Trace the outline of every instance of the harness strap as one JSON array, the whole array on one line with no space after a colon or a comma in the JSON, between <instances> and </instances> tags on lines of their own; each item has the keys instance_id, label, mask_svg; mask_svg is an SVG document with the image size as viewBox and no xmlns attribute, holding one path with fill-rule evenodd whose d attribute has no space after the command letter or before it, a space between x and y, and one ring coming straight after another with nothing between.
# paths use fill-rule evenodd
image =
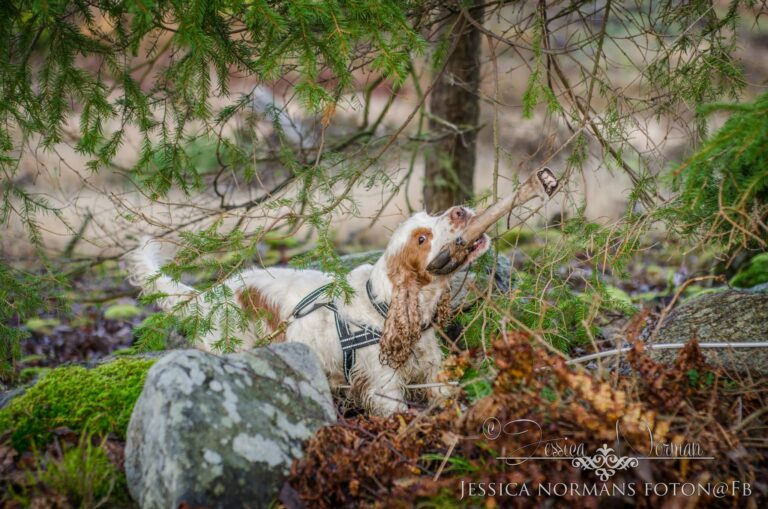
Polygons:
<instances>
[{"instance_id":1,"label":"harness strap","mask_svg":"<svg viewBox=\"0 0 768 509\"><path fill-rule=\"evenodd\" d=\"M370 301L373 306L380 315L385 318L387 317L389 306L387 303L378 301L374 298L372 290L372 285L370 279L366 283L366 290Z\"/></svg>"},{"instance_id":2,"label":"harness strap","mask_svg":"<svg viewBox=\"0 0 768 509\"><path fill-rule=\"evenodd\" d=\"M378 343L382 335L380 331L364 325L359 331L352 332L347 322L341 318L341 315L337 307L332 303L327 303L322 305L334 313L335 323L337 332L340 342L343 358L343 368L345 379L349 382L356 357L356 350L360 348Z\"/></svg>"},{"instance_id":3,"label":"harness strap","mask_svg":"<svg viewBox=\"0 0 768 509\"><path fill-rule=\"evenodd\" d=\"M323 304L316 305L307 311L303 311L316 300L332 286L331 283L324 285L311 292L306 296L296 305L292 314L294 318L300 318L309 314L318 308L323 306Z\"/></svg>"},{"instance_id":4,"label":"harness strap","mask_svg":"<svg viewBox=\"0 0 768 509\"><path fill-rule=\"evenodd\" d=\"M372 289L372 285L369 279L366 284L366 290L370 301L373 306L382 317L386 319L388 315L389 308L389 304L385 302L381 302L376 300L373 295ZM431 322L426 324L422 324L421 329L423 331L425 331L431 327Z\"/></svg>"},{"instance_id":5,"label":"harness strap","mask_svg":"<svg viewBox=\"0 0 768 509\"><path fill-rule=\"evenodd\" d=\"M382 331L365 325L359 330L354 332L350 330L349 323L342 319L339 310L333 302L314 302L333 285L329 283L318 288L307 295L297 304L291 316L297 319L304 317L320 308L324 307L333 312L337 334L339 338L343 356L343 368L345 379L349 381L356 357L356 350L379 342L382 336ZM366 284L366 290L371 304L382 317L386 318L389 309L389 305L374 299L370 279ZM422 325L422 330L428 329L432 324Z\"/></svg>"},{"instance_id":6,"label":"harness strap","mask_svg":"<svg viewBox=\"0 0 768 509\"><path fill-rule=\"evenodd\" d=\"M292 316L297 319L306 316L320 308L325 307L334 313L336 331L340 341L343 357L343 367L345 378L349 381L356 357L356 350L379 342L381 338L381 331L365 325L359 331L351 332L349 323L342 319L339 310L333 302L314 302L320 298L332 284L327 284L312 291L299 302L294 309ZM387 305L373 300L369 281L366 285L369 297L376 310L385 317L388 309Z\"/></svg>"}]
</instances>

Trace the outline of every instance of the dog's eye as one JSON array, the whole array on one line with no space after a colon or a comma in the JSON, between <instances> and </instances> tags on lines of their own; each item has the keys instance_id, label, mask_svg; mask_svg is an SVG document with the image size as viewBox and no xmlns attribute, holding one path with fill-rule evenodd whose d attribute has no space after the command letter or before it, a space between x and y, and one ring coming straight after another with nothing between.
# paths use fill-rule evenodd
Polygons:
<instances>
[{"instance_id":1,"label":"dog's eye","mask_svg":"<svg viewBox=\"0 0 768 509\"><path fill-rule=\"evenodd\" d=\"M418 237L418 241L419 245L423 244L426 240L426 236L425 235L421 235Z\"/></svg>"},{"instance_id":2,"label":"dog's eye","mask_svg":"<svg viewBox=\"0 0 768 509\"><path fill-rule=\"evenodd\" d=\"M455 209L453 213L454 215L457 219L461 219L465 217L466 213L464 209L460 207L456 209Z\"/></svg>"}]
</instances>

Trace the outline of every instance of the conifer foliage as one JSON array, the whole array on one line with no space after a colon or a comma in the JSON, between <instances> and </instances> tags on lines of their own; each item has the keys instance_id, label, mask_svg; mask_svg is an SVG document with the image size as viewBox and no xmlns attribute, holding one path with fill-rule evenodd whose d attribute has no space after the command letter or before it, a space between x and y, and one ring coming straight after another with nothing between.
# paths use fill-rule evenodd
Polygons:
<instances>
[{"instance_id":1,"label":"conifer foliage","mask_svg":"<svg viewBox=\"0 0 768 509\"><path fill-rule=\"evenodd\" d=\"M110 162L124 141L125 129L105 133L104 125L110 118L120 118L123 125L138 125L143 139L141 154L133 169L156 195L163 196L174 184L187 191L199 183L199 176L183 149L187 127L191 122L222 123L249 103L245 98L215 112L210 99L229 95L230 76L251 76L268 83L290 72L297 74L295 93L304 106L318 111L330 105L353 81L353 69L370 54L370 68L399 82L407 75L410 52L422 43L407 21L405 3L395 0L364 2L295 0L283 2L229 0L85 1L80 0L43 2L16 0L0 4L0 39L5 47L0 58L0 147L3 151L2 170L8 177L13 171L12 151L19 146L16 130L25 138L40 136L44 147L51 147L63 140L65 121L75 108L81 111L81 135L76 150L92 158L88 167L95 171ZM136 76L150 64L156 74L149 90L142 90ZM174 50L171 59L162 65L151 61L165 43ZM31 65L32 52L45 55L41 62ZM87 70L84 59L95 60L94 71ZM14 188L5 185L3 199Z\"/></svg>"},{"instance_id":2,"label":"conifer foliage","mask_svg":"<svg viewBox=\"0 0 768 509\"><path fill-rule=\"evenodd\" d=\"M701 109L702 115L718 111L727 111L731 116L721 129L698 151L674 172L674 182L680 194L676 204L675 217L682 220L684 232L702 235L703 241L714 241L729 249L740 248L768 251L768 94L763 94L753 102L732 105L714 104Z\"/></svg>"},{"instance_id":3,"label":"conifer foliage","mask_svg":"<svg viewBox=\"0 0 768 509\"><path fill-rule=\"evenodd\" d=\"M417 185L419 158L438 147L439 160L456 156L438 145L445 133L469 148L468 133L489 133L493 138L493 183L489 194L471 197L477 205L499 198L507 168L525 168L529 160L558 157L570 218L563 222L561 246L548 246L519 280L531 302L508 299L511 311L537 327L548 326L546 337L562 347L591 338L594 311L602 302L617 307L595 270L586 287L597 299L572 294L570 273L559 271L566 253L589 252L616 269L630 256L662 200L657 177L670 160L662 144L640 147L654 115L697 142L707 123L690 121L690 106L738 96L746 82L733 54L742 16L751 16L752 2L731 2L726 10L711 0L680 2L532 2L437 0L9 0L0 3L0 224L20 221L40 255L30 264L0 262L0 377L7 376L18 353L25 318L52 309L58 281L67 284L105 259L71 260L74 248L48 260L40 224L41 214L58 215L57 235L88 239L87 223L73 224L41 193L25 185L21 165L45 151L75 148L78 179L111 173L143 203L168 204L174 221L152 217L106 187L93 189L114 202L116 228L105 249L131 250L148 224L180 243L177 255L161 270L173 279L194 276L205 306L188 301L184 320L171 313L154 315L136 329L138 349L162 349L168 330L178 328L191 341L215 327L222 332L221 351L238 348L247 319L221 281L255 262L266 266L287 260L299 267L312 265L332 275L334 296L350 296L333 226L341 218L366 216L353 190L375 191L382 197L374 224L398 193L405 195L405 213L422 208L406 196ZM730 124L676 173L680 205L668 215L673 227L684 217L689 234L703 232L725 244L765 247L765 98L752 105L737 106ZM445 119L433 102L441 82L466 89L449 64L463 34L475 33L479 71L471 111L492 107L492 119L473 120L466 126ZM594 165L629 176L631 183L626 216L609 226L588 220L575 186ZM509 148L504 116L519 112L534 130L547 126L530 149ZM267 260L262 250L273 241L305 243L283 260ZM336 109L360 112L362 119L333 121ZM451 165L440 164L434 183L447 182ZM302 112L306 125L293 126L289 104ZM518 91L504 79L513 73L526 78Z\"/></svg>"},{"instance_id":4,"label":"conifer foliage","mask_svg":"<svg viewBox=\"0 0 768 509\"><path fill-rule=\"evenodd\" d=\"M74 235L76 231L43 196L29 192L16 179L22 154L32 146L50 151L75 136L75 150L86 158L90 172L108 170L131 130L140 132L140 151L128 174L152 199L161 199L173 188L188 194L201 190L204 180L187 147L197 139L217 138L224 123L250 106L255 98L230 91L232 78L271 83L290 74L295 99L312 112L331 111L341 94L351 89L357 69L364 66L396 85L408 76L411 57L424 43L407 18L409 2L401 0L347 1L337 0L244 1L240 0L50 0L12 0L0 2L0 225L7 225L10 219L20 220L45 263L39 214L55 214ZM29 316L44 308L39 288L44 280L0 262L0 299L9 305L0 305L0 378L10 373L23 331L6 325L9 319ZM243 151L228 143L227 162L232 163ZM69 121L79 117L79 132L67 131ZM302 172L294 161L285 161L285 165ZM306 189L314 175L308 175Z\"/></svg>"}]
</instances>

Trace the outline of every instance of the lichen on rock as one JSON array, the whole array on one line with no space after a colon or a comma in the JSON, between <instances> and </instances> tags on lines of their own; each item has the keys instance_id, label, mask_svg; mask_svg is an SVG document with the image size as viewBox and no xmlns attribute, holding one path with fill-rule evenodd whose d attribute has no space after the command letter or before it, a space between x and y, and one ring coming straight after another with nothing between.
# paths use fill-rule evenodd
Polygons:
<instances>
[{"instance_id":1,"label":"lichen on rock","mask_svg":"<svg viewBox=\"0 0 768 509\"><path fill-rule=\"evenodd\" d=\"M768 291L726 290L721 292L699 295L684 302L667 316L660 328L653 343L685 343L694 338L701 342L735 342L748 343L768 341ZM768 354L765 347L743 348L704 349L704 354L711 362L727 367L730 371L764 373L768 372ZM650 352L653 357L670 362L678 355L676 351L655 349Z\"/></svg>"},{"instance_id":2,"label":"lichen on rock","mask_svg":"<svg viewBox=\"0 0 768 509\"><path fill-rule=\"evenodd\" d=\"M125 465L129 488L133 497L144 509L177 507L185 503L190 507L268 507L277 494L294 460L301 457L303 444L319 427L335 421L335 409L327 380L314 353L303 344L285 343L230 355L218 356L195 350L173 351L152 367L130 423L127 437Z\"/></svg>"}]
</instances>

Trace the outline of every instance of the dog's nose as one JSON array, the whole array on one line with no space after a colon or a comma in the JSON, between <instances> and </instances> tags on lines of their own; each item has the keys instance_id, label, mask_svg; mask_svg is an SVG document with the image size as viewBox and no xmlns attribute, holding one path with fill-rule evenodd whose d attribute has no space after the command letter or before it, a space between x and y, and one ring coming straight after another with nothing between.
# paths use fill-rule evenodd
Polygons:
<instances>
[{"instance_id":1,"label":"dog's nose","mask_svg":"<svg viewBox=\"0 0 768 509\"><path fill-rule=\"evenodd\" d=\"M452 208L450 212L450 219L452 223L456 226L465 227L470 216L469 211L463 207L457 206Z\"/></svg>"}]
</instances>

